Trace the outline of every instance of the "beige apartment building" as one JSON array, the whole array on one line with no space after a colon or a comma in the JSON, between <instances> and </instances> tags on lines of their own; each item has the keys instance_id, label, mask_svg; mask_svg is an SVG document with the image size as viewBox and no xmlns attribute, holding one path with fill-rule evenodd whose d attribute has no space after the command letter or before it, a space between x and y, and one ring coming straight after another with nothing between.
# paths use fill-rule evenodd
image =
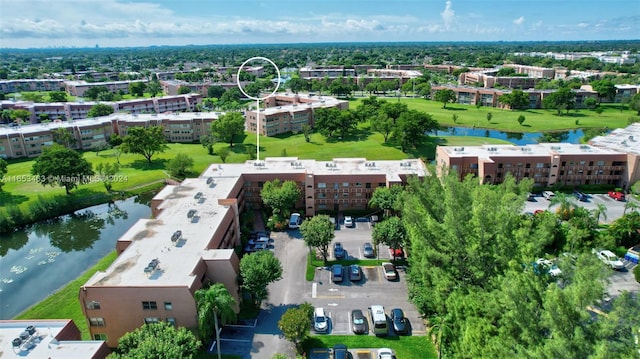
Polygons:
<instances>
[{"instance_id":1,"label":"beige apartment building","mask_svg":"<svg viewBox=\"0 0 640 359\"><path fill-rule=\"evenodd\" d=\"M627 154L619 151L601 147L564 143L543 143L539 144L521 146L509 145L490 145L457 147L449 146L437 146L436 151L436 162L439 170L446 169L454 170L462 178L471 175L478 178L481 183L494 184L501 183L509 172L517 181L527 178L533 180L535 186L546 187L557 185L570 186L576 186L594 184L605 184L626 187L629 182L629 174L627 168Z\"/></svg>"},{"instance_id":2,"label":"beige apartment building","mask_svg":"<svg viewBox=\"0 0 640 359\"><path fill-rule=\"evenodd\" d=\"M589 144L596 147L623 153L626 155L626 169L625 173L626 177L622 185L623 188L627 189L636 182L640 180L640 123L634 123L625 128L616 129L606 135L596 137L590 140Z\"/></svg>"},{"instance_id":3,"label":"beige apartment building","mask_svg":"<svg viewBox=\"0 0 640 359\"><path fill-rule=\"evenodd\" d=\"M293 158L267 158L262 161L248 161L242 164L213 164L198 178L185 180L179 185L167 186L153 198L151 203L153 218L137 221L117 242L116 247L119 257L103 272L98 272L79 289L79 298L92 338L105 340L110 347L116 347L120 337L144 324L163 321L192 329L197 328L197 310L193 293L210 283L222 283L239 302L240 297L238 285L239 259L234 250L240 243L240 216L243 211L263 207L259 193L265 182L276 179L295 181L303 191L297 206L308 217L320 212L354 209L366 209L372 193L377 187L405 184L410 176L423 177L427 175L425 164L417 159L394 161L371 161L361 158L343 158L330 161L300 160Z\"/></svg>"},{"instance_id":4,"label":"beige apartment building","mask_svg":"<svg viewBox=\"0 0 640 359\"><path fill-rule=\"evenodd\" d=\"M4 80L0 81L0 93L6 94L10 93L26 91L59 91L64 90L64 84L65 80L61 79L18 79L14 80Z\"/></svg>"},{"instance_id":5,"label":"beige apartment building","mask_svg":"<svg viewBox=\"0 0 640 359\"><path fill-rule=\"evenodd\" d=\"M121 91L125 93L129 93L129 85L132 83L142 82L146 83L148 80L134 80L130 81L120 81L98 82L74 81L65 81L64 83L65 91L70 95L74 96L83 97L85 92L90 88L95 87L106 87L110 92L115 93Z\"/></svg>"},{"instance_id":6,"label":"beige apartment building","mask_svg":"<svg viewBox=\"0 0 640 359\"><path fill-rule=\"evenodd\" d=\"M245 118L246 130L251 133L258 133L264 136L272 136L283 133L290 132L301 132L304 124L314 125L314 113L317 108L337 108L341 110L347 110L349 105L347 101L339 100L332 97L306 94L277 94L265 100L263 104L266 108L261 108L259 114L254 110L245 112ZM260 130L258 130L258 120L260 123Z\"/></svg>"}]
</instances>

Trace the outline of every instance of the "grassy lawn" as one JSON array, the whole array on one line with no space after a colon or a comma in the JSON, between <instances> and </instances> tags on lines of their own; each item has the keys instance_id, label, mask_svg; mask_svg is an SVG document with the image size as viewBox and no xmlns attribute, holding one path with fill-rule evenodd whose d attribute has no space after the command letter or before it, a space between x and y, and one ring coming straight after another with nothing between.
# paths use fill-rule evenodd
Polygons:
<instances>
[{"instance_id":1,"label":"grassy lawn","mask_svg":"<svg viewBox=\"0 0 640 359\"><path fill-rule=\"evenodd\" d=\"M601 105L604 110L600 115L591 110L583 109L572 111L568 114L558 116L555 110L533 109L522 111L505 110L491 107L483 107L477 108L473 105L455 104L447 104L446 109L442 109L442 103L423 99L405 98L400 98L400 102L407 104L409 108L429 113L443 126L456 126L484 128L515 132L530 132L553 131L582 128L601 128L605 126L611 129L627 127L629 118L635 116L637 112L629 110L620 111L619 104L605 104ZM350 100L350 108L355 109L362 99ZM523 125L518 124L517 119L522 114L526 119ZM492 113L492 118L490 122L486 120L488 111ZM454 114L458 115L457 123L453 122L452 118ZM390 102L399 100L393 98L384 98Z\"/></svg>"},{"instance_id":2,"label":"grassy lawn","mask_svg":"<svg viewBox=\"0 0 640 359\"><path fill-rule=\"evenodd\" d=\"M437 357L434 346L426 336L396 336L386 337L364 336L347 335L343 336L335 335L327 335L325 336L312 336L303 343L303 348L307 354L313 348L330 348L337 344L345 344L349 349L360 348L391 348L396 354L397 358L408 359L428 359Z\"/></svg>"},{"instance_id":3,"label":"grassy lawn","mask_svg":"<svg viewBox=\"0 0 640 359\"><path fill-rule=\"evenodd\" d=\"M14 319L72 319L81 331L83 340L90 340L89 330L78 299L78 293L79 289L95 272L105 270L116 258L116 252L113 251L102 259L93 267L44 300L21 313Z\"/></svg>"}]
</instances>

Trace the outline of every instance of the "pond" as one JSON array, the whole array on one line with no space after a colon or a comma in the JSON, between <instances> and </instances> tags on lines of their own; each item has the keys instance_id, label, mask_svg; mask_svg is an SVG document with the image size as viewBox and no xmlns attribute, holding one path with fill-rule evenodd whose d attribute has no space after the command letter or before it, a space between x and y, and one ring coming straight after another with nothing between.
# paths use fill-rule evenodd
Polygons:
<instances>
[{"instance_id":1,"label":"pond","mask_svg":"<svg viewBox=\"0 0 640 359\"><path fill-rule=\"evenodd\" d=\"M540 132L531 133L511 132L506 132L495 130L478 128L456 127L446 127L430 135L445 136L468 136L485 137L506 140L518 145L535 144L541 142L561 142L579 144L582 137L584 137L584 131L580 129L571 130L567 131L549 132L544 133ZM548 139L552 139L555 141L545 141L540 139L543 135Z\"/></svg>"},{"instance_id":2,"label":"pond","mask_svg":"<svg viewBox=\"0 0 640 359\"><path fill-rule=\"evenodd\" d=\"M10 319L29 307L41 301L97 263L103 257L115 249L117 239L141 218L149 218L151 214L149 204L153 194L145 194L129 199L91 207L78 211L73 214L34 224L25 229L5 235L0 235L0 319Z\"/></svg>"}]
</instances>

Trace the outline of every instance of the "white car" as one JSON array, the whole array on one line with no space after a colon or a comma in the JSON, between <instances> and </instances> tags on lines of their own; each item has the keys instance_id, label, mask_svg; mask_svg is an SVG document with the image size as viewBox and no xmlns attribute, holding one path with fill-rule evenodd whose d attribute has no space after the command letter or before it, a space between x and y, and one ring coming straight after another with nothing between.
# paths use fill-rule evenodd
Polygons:
<instances>
[{"instance_id":1,"label":"white car","mask_svg":"<svg viewBox=\"0 0 640 359\"><path fill-rule=\"evenodd\" d=\"M624 268L624 265L620 259L612 252L608 250L601 250L599 251L595 251L596 256L604 263L613 269L620 270Z\"/></svg>"},{"instance_id":2,"label":"white car","mask_svg":"<svg viewBox=\"0 0 640 359\"><path fill-rule=\"evenodd\" d=\"M394 359L393 351L391 349L387 348L380 348L382 349L378 349L378 354L377 358L380 359Z\"/></svg>"},{"instance_id":3,"label":"white car","mask_svg":"<svg viewBox=\"0 0 640 359\"><path fill-rule=\"evenodd\" d=\"M314 313L313 323L315 331L321 333L326 333L328 330L328 319L326 316L323 308L315 308Z\"/></svg>"},{"instance_id":4,"label":"white car","mask_svg":"<svg viewBox=\"0 0 640 359\"><path fill-rule=\"evenodd\" d=\"M550 260L543 258L541 258L536 261L537 265L546 269L550 275L554 277L562 275L562 271Z\"/></svg>"},{"instance_id":5,"label":"white car","mask_svg":"<svg viewBox=\"0 0 640 359\"><path fill-rule=\"evenodd\" d=\"M344 223L345 227L353 227L354 225L353 218L350 216L345 216Z\"/></svg>"}]
</instances>

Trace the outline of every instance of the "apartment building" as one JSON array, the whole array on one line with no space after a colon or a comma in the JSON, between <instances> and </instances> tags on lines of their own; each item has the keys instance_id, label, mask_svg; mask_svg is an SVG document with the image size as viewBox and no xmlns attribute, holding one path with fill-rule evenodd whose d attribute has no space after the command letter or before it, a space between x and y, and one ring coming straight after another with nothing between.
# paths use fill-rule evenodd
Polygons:
<instances>
[{"instance_id":1,"label":"apartment building","mask_svg":"<svg viewBox=\"0 0 640 359\"><path fill-rule=\"evenodd\" d=\"M328 79L333 79L341 77L345 78L350 77L356 77L356 70L351 68L346 68L343 66L319 66L315 67L303 67L299 69L299 77L308 80L330 78Z\"/></svg>"},{"instance_id":2,"label":"apartment building","mask_svg":"<svg viewBox=\"0 0 640 359\"><path fill-rule=\"evenodd\" d=\"M26 91L57 91L64 90L64 84L65 80L61 79L20 79L18 80L4 80L0 81L0 93L5 94Z\"/></svg>"},{"instance_id":3,"label":"apartment building","mask_svg":"<svg viewBox=\"0 0 640 359\"><path fill-rule=\"evenodd\" d=\"M102 339L90 340L81 340L81 332L72 320L67 319L63 320L0 320L0 354L4 353L5 357L17 357L63 359L72 358L95 359L104 359L112 352Z\"/></svg>"},{"instance_id":4,"label":"apartment building","mask_svg":"<svg viewBox=\"0 0 640 359\"><path fill-rule=\"evenodd\" d=\"M166 140L171 143L189 143L198 142L200 137L210 133L210 126L213 121L217 120L221 113L209 112L205 113L195 112L174 112L176 113L154 114L116 114L109 116L115 133L126 137L128 128L133 127L142 127L159 126L163 127Z\"/></svg>"},{"instance_id":5,"label":"apartment building","mask_svg":"<svg viewBox=\"0 0 640 359\"><path fill-rule=\"evenodd\" d=\"M90 119L74 121L56 121L49 123L33 125L0 128L0 157L6 158L36 157L42 152L42 148L54 144L54 131L60 128L63 128L70 132L75 141L71 144L73 148L85 150L89 150L104 146L107 140L113 132L112 122L110 118L106 117L104 118Z\"/></svg>"},{"instance_id":6,"label":"apartment building","mask_svg":"<svg viewBox=\"0 0 640 359\"><path fill-rule=\"evenodd\" d=\"M142 82L146 83L148 80L135 80L131 81L119 81L99 82L73 81L65 81L64 83L65 91L70 95L74 96L83 97L85 92L90 88L95 87L106 87L110 92L115 93L121 91L125 93L129 93L129 84L133 83Z\"/></svg>"},{"instance_id":7,"label":"apartment building","mask_svg":"<svg viewBox=\"0 0 640 359\"><path fill-rule=\"evenodd\" d=\"M185 180L179 185L167 186L153 198L151 203L153 219L138 220L116 243L118 257L105 271L96 273L79 289L79 300L93 338L105 340L110 347L115 347L122 335L147 323L162 321L193 329L197 327L197 310L193 293L210 283L223 283L239 304L240 298L238 284L239 260L233 248L240 244L240 216L242 212L263 206L259 193L264 183L275 179L295 181L303 191L297 205L308 216L321 212L352 209L366 209L375 187L405 184L410 176L423 177L427 175L425 164L417 159L394 161L369 161L363 158L338 158L331 161L300 160L294 157L282 158L267 158L263 161L248 161L242 164L213 164L198 178Z\"/></svg>"},{"instance_id":8,"label":"apartment building","mask_svg":"<svg viewBox=\"0 0 640 359\"><path fill-rule=\"evenodd\" d=\"M277 94L265 100L264 104L265 108L261 108L259 113L254 110L245 112L246 126L247 131L253 133L257 132L261 135L266 136L272 136L283 133L290 132L298 132L302 131L302 126L306 124L313 126L314 122L313 114L317 108L337 108L341 110L348 110L348 101L339 100L332 97L324 96L318 96L307 94ZM258 130L258 120L260 123L260 130Z\"/></svg>"},{"instance_id":9,"label":"apartment building","mask_svg":"<svg viewBox=\"0 0 640 359\"><path fill-rule=\"evenodd\" d=\"M436 162L439 170L446 169L454 170L462 180L468 175L476 177L483 183L494 184L501 183L509 172L517 181L527 178L532 179L535 186L546 187L556 185L565 185L576 186L592 184L605 184L625 187L628 183L627 162L627 154L619 151L601 147L564 143L542 143L533 145L518 146L512 145L490 145L457 147L441 146L436 147Z\"/></svg>"},{"instance_id":10,"label":"apartment building","mask_svg":"<svg viewBox=\"0 0 640 359\"><path fill-rule=\"evenodd\" d=\"M589 141L589 144L596 147L620 152L626 154L626 168L624 181L620 186L627 189L636 182L640 180L640 123L634 123L625 128L616 129L605 135L595 137Z\"/></svg>"}]
</instances>

